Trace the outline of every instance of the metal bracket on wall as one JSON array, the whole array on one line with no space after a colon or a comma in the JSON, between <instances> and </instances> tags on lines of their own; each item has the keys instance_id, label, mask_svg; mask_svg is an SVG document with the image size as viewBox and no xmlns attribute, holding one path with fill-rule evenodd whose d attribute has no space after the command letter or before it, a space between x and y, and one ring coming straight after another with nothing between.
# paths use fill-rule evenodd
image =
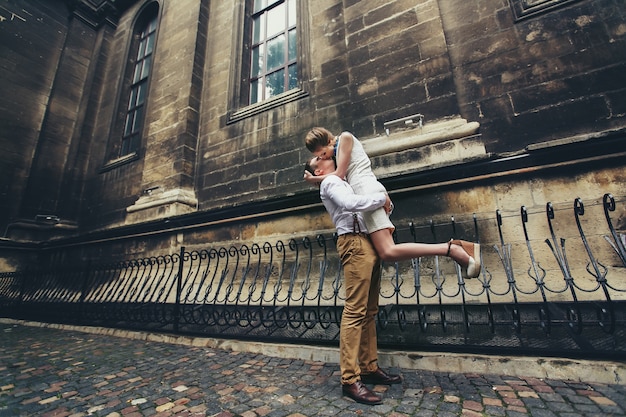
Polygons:
<instances>
[{"instance_id":1,"label":"metal bracket on wall","mask_svg":"<svg viewBox=\"0 0 626 417\"><path fill-rule=\"evenodd\" d=\"M420 128L420 131L423 127L423 122L424 116L421 114L417 114L390 121L385 122L384 125L386 135L389 136L390 132L390 126L402 124L406 127L416 127L416 126Z\"/></svg>"}]
</instances>

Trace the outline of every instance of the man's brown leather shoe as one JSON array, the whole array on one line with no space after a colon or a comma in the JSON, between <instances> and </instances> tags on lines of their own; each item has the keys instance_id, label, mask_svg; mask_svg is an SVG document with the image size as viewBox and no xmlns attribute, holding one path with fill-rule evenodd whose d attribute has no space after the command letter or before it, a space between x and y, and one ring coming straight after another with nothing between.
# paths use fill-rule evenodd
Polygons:
<instances>
[{"instance_id":1,"label":"man's brown leather shoe","mask_svg":"<svg viewBox=\"0 0 626 417\"><path fill-rule=\"evenodd\" d=\"M371 373L361 374L361 380L363 383L374 384L387 385L398 384L402 382L401 376L397 375L390 375L385 372L379 367L377 370Z\"/></svg>"},{"instance_id":2,"label":"man's brown leather shoe","mask_svg":"<svg viewBox=\"0 0 626 417\"><path fill-rule=\"evenodd\" d=\"M355 383L347 385L342 385L342 391L344 395L350 398L359 403L371 405L382 404L382 399L371 391L360 381L356 381Z\"/></svg>"}]
</instances>

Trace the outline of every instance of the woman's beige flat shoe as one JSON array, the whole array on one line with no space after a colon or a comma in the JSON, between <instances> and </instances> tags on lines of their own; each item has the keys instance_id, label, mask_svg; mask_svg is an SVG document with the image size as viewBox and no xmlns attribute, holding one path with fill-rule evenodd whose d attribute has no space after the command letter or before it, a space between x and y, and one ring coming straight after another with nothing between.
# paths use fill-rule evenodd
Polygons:
<instances>
[{"instance_id":1,"label":"woman's beige flat shoe","mask_svg":"<svg viewBox=\"0 0 626 417\"><path fill-rule=\"evenodd\" d=\"M447 257L450 253L450 248L452 244L457 245L462 247L464 251L468 254L470 258L467 267L464 272L467 278L474 278L479 276L481 268L480 258L480 244L466 241L462 240L455 240L451 239L448 243L448 248Z\"/></svg>"}]
</instances>

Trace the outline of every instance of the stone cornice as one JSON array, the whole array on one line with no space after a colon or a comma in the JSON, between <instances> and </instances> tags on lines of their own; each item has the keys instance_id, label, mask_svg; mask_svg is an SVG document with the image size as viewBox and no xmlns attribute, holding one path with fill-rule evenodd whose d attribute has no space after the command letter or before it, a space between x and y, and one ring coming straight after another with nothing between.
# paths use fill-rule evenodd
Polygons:
<instances>
[{"instance_id":1,"label":"stone cornice","mask_svg":"<svg viewBox=\"0 0 626 417\"><path fill-rule=\"evenodd\" d=\"M120 14L136 1L134 0L69 0L69 6L74 16L95 29L100 28L104 23L112 27L116 27Z\"/></svg>"}]
</instances>

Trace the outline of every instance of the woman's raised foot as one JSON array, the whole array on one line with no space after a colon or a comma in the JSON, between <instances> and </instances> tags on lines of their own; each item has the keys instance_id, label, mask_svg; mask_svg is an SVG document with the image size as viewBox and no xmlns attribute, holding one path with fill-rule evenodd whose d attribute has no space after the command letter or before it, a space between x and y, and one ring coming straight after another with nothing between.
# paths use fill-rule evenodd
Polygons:
<instances>
[{"instance_id":1,"label":"woman's raised foot","mask_svg":"<svg viewBox=\"0 0 626 417\"><path fill-rule=\"evenodd\" d=\"M450 256L450 249L453 244L461 247L469 257L469 260L467 264L464 268L466 273L467 278L474 278L479 276L481 268L481 264L480 262L481 258L480 253L480 244L466 241L462 240L457 240L451 239L448 243L448 249L447 256Z\"/></svg>"}]
</instances>

